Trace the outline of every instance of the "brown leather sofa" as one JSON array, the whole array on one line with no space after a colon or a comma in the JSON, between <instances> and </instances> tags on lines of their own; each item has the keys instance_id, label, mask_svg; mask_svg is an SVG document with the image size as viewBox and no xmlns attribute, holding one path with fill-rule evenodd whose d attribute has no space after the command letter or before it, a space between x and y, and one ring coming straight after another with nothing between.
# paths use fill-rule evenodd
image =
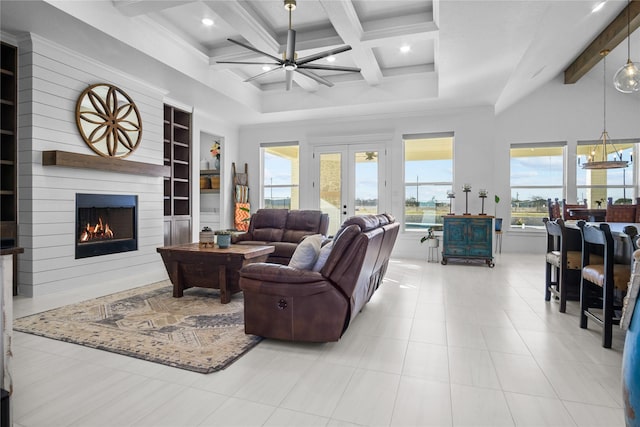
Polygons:
<instances>
[{"instance_id":1,"label":"brown leather sofa","mask_svg":"<svg viewBox=\"0 0 640 427\"><path fill-rule=\"evenodd\" d=\"M295 250L304 237L315 234L327 235L329 220L328 215L316 210L259 209L256 213L251 216L249 227L246 233L232 235L232 244L272 245L276 248L266 261L271 263L288 264Z\"/></svg>"},{"instance_id":2,"label":"brown leather sofa","mask_svg":"<svg viewBox=\"0 0 640 427\"><path fill-rule=\"evenodd\" d=\"M245 316L245 333L283 340L317 342L337 341L347 329L350 323L362 309L382 282L399 229L399 224L391 215L381 214L352 217L345 221L336 235L331 251L324 266L320 271L299 270L288 266L263 263L247 265L240 270L240 287L244 292Z\"/></svg>"}]
</instances>

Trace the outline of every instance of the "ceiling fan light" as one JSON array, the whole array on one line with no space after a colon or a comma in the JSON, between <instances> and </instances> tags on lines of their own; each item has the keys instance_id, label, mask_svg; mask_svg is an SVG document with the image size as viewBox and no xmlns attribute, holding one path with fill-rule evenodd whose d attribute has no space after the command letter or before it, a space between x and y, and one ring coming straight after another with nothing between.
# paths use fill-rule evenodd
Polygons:
<instances>
[{"instance_id":1,"label":"ceiling fan light","mask_svg":"<svg viewBox=\"0 0 640 427\"><path fill-rule=\"evenodd\" d=\"M283 68L287 71L292 71L296 70L297 66L295 63L285 63L284 65L283 63Z\"/></svg>"},{"instance_id":2,"label":"ceiling fan light","mask_svg":"<svg viewBox=\"0 0 640 427\"><path fill-rule=\"evenodd\" d=\"M629 58L628 62L617 71L614 77L614 85L617 90L623 93L629 93L638 92L640 89L640 64L632 62Z\"/></svg>"},{"instance_id":3,"label":"ceiling fan light","mask_svg":"<svg viewBox=\"0 0 640 427\"><path fill-rule=\"evenodd\" d=\"M209 18L203 18L201 21L203 25L208 26L213 26L214 24L214 23L213 19Z\"/></svg>"}]
</instances>

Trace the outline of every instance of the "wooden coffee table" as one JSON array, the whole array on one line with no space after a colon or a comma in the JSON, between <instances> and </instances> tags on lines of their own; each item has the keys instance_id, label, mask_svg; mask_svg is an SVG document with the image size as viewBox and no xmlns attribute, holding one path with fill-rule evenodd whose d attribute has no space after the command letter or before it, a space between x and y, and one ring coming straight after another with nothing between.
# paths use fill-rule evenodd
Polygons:
<instances>
[{"instance_id":1,"label":"wooden coffee table","mask_svg":"<svg viewBox=\"0 0 640 427\"><path fill-rule=\"evenodd\" d=\"M239 292L239 270L245 265L252 263L266 261L268 255L274 251L274 246L232 245L226 249L200 247L198 243L180 245L156 248L161 255L173 286L173 296L177 298L182 297L184 289L192 287L200 287L220 289L220 297L222 305L230 302L232 294Z\"/></svg>"}]
</instances>

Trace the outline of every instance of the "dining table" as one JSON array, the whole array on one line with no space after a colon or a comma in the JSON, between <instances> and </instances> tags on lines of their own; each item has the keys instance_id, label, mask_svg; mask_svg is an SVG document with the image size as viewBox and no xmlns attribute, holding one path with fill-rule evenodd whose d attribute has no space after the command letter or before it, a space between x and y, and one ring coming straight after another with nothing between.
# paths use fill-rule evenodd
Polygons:
<instances>
[{"instance_id":1,"label":"dining table","mask_svg":"<svg viewBox=\"0 0 640 427\"><path fill-rule=\"evenodd\" d=\"M604 222L606 217L607 209L591 208L585 208L577 207L575 208L570 208L567 210L570 217L573 218L583 218L587 217L589 222Z\"/></svg>"},{"instance_id":2,"label":"dining table","mask_svg":"<svg viewBox=\"0 0 640 427\"><path fill-rule=\"evenodd\" d=\"M627 264L631 264L633 259L633 253L635 249L634 243L631 236L624 231L627 226L634 226L639 233L640 231L640 223L607 222L609 226L614 242L614 257L616 263ZM570 220L564 222L567 229L579 232L578 221ZM601 222L587 222L587 224L594 225L599 225L606 222L599 221Z\"/></svg>"}]
</instances>

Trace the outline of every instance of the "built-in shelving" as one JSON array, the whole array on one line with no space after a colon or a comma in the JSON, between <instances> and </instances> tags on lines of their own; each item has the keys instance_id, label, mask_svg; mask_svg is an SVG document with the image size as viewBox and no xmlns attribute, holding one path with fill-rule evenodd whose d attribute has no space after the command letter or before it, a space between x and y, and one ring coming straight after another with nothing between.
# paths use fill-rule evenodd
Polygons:
<instances>
[{"instance_id":1,"label":"built-in shelving","mask_svg":"<svg viewBox=\"0 0 640 427\"><path fill-rule=\"evenodd\" d=\"M0 238L1 248L8 248L17 247L17 150L17 137L16 133L17 123L17 47L1 42L0 59ZM14 252L13 295L17 294L17 256Z\"/></svg>"},{"instance_id":2,"label":"built-in shelving","mask_svg":"<svg viewBox=\"0 0 640 427\"><path fill-rule=\"evenodd\" d=\"M17 141L16 137L17 117L16 107L17 93L17 47L1 42L0 69L0 235L2 239L2 247L17 246Z\"/></svg>"},{"instance_id":3,"label":"built-in shelving","mask_svg":"<svg viewBox=\"0 0 640 427\"><path fill-rule=\"evenodd\" d=\"M191 242L191 167L190 163L191 153L191 113L179 109L168 105L164 105L164 125L163 150L164 164L170 168L170 175L164 176L164 205L165 227L165 245L171 245Z\"/></svg>"}]
</instances>

